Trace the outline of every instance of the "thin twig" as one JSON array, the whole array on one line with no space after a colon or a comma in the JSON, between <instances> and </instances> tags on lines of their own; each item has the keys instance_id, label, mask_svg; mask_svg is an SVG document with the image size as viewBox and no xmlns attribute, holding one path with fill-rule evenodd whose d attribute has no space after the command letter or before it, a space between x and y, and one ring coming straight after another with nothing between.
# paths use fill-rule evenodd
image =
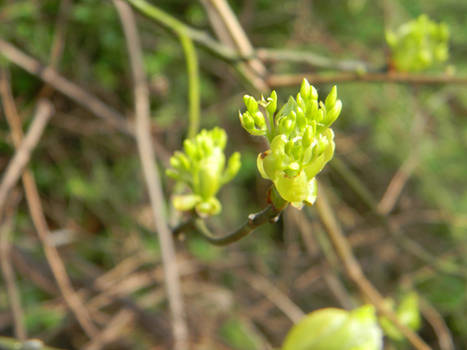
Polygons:
<instances>
[{"instance_id":1,"label":"thin twig","mask_svg":"<svg viewBox=\"0 0 467 350\"><path fill-rule=\"evenodd\" d=\"M46 258L59 288L67 305L75 316L78 322L85 332L91 337L97 330L81 301L74 291L63 262L60 257L56 248L48 241L49 229L43 211L39 193L32 173L27 168L23 174L22 179L28 205L32 220L45 253ZM2 69L0 76L0 91L6 117L11 130L13 141L17 149L20 146L23 136L21 121L12 98L6 71Z\"/></svg>"},{"instance_id":2,"label":"thin twig","mask_svg":"<svg viewBox=\"0 0 467 350\"><path fill-rule=\"evenodd\" d=\"M381 68L371 66L366 62L354 60L337 60L308 51L300 51L279 49L259 48L254 52L258 58L265 62L272 61L270 62L282 61L280 62L304 63L315 67L333 69L342 71L359 72L371 72L381 70Z\"/></svg>"},{"instance_id":3,"label":"thin twig","mask_svg":"<svg viewBox=\"0 0 467 350\"><path fill-rule=\"evenodd\" d=\"M11 233L14 214L13 208L10 208L3 223L0 227L0 263L2 272L6 286L6 290L13 317L14 329L15 335L19 340L24 341L27 337L24 321L24 313L22 308L20 294L16 282L15 274L11 264L11 254L10 233ZM14 203L15 208L17 203Z\"/></svg>"},{"instance_id":4,"label":"thin twig","mask_svg":"<svg viewBox=\"0 0 467 350\"><path fill-rule=\"evenodd\" d=\"M122 336L122 331L134 318L134 313L126 309L122 309L112 319L104 329L98 334L87 344L81 349L86 350L99 350L118 339L118 338Z\"/></svg>"},{"instance_id":5,"label":"thin twig","mask_svg":"<svg viewBox=\"0 0 467 350\"><path fill-rule=\"evenodd\" d=\"M277 221L278 216L282 210L278 210L271 205L268 205L267 207L258 213L250 214L247 221L234 231L224 235L216 235L211 232L202 219L194 217L174 228L172 232L175 236L190 229L195 229L205 239L212 244L220 246L228 245L237 241L248 235L258 228L258 227L267 223Z\"/></svg>"},{"instance_id":6,"label":"thin twig","mask_svg":"<svg viewBox=\"0 0 467 350\"><path fill-rule=\"evenodd\" d=\"M254 274L246 272L241 273L241 277L247 281L248 285L255 289L264 295L294 323L298 323L306 314L294 303L290 299L290 298L279 289L275 286L267 279L259 274Z\"/></svg>"},{"instance_id":7,"label":"thin twig","mask_svg":"<svg viewBox=\"0 0 467 350\"><path fill-rule=\"evenodd\" d=\"M432 327L438 339L438 342L441 350L455 350L452 335L450 330L442 316L439 313L427 300L421 298L420 302L420 306L421 312L424 317Z\"/></svg>"},{"instance_id":8,"label":"thin twig","mask_svg":"<svg viewBox=\"0 0 467 350\"><path fill-rule=\"evenodd\" d=\"M173 333L175 344L174 349L179 350L188 349L188 330L186 322L177 264L173 239L164 215L164 200L150 135L150 123L149 94L145 76L141 47L134 17L130 6L121 0L113 0L122 22L128 49L134 82L134 89L136 124L136 136L139 154L144 176L150 199L155 223L161 245L162 257L165 275L165 281L172 318Z\"/></svg>"},{"instance_id":9,"label":"thin twig","mask_svg":"<svg viewBox=\"0 0 467 350\"><path fill-rule=\"evenodd\" d=\"M434 84L467 84L467 77L463 76L443 75L429 75L402 73L390 72L392 73L362 73L342 72L344 73L328 74L308 73L272 75L267 78L267 82L270 87L275 87L294 86L298 85L305 77L310 83L315 84L355 82L373 82L394 83L411 84L415 85Z\"/></svg>"},{"instance_id":10,"label":"thin twig","mask_svg":"<svg viewBox=\"0 0 467 350\"><path fill-rule=\"evenodd\" d=\"M144 15L155 20L166 28L172 31L176 34L182 32L196 42L208 50L215 55L226 60L239 60L238 54L233 50L221 44L212 38L206 33L197 29L192 28L150 3L144 0L124 0L128 2Z\"/></svg>"},{"instance_id":11,"label":"thin twig","mask_svg":"<svg viewBox=\"0 0 467 350\"><path fill-rule=\"evenodd\" d=\"M111 125L115 127L119 130L127 134L131 134L131 128L121 114L101 101L97 98L80 87L66 79L50 67L46 67L36 60L21 51L11 44L0 38L0 54L15 64L19 66L31 74L36 76L45 82L93 113L95 115L105 120Z\"/></svg>"},{"instance_id":12,"label":"thin twig","mask_svg":"<svg viewBox=\"0 0 467 350\"><path fill-rule=\"evenodd\" d=\"M53 107L49 101L41 100L38 105L33 121L24 140L18 148L14 156L10 161L6 170L5 171L0 184L0 218L10 190L14 187L21 176L23 170L29 161L32 152L38 143L47 124L53 113Z\"/></svg>"},{"instance_id":13,"label":"thin twig","mask_svg":"<svg viewBox=\"0 0 467 350\"><path fill-rule=\"evenodd\" d=\"M377 202L372 193L348 167L340 158L334 157L330 164L333 169L339 174L349 187L362 201L371 211L380 222L385 232L395 240L403 250L409 253L441 273L455 275L463 278L467 278L467 272L462 267L441 261L435 256L426 250L417 242L399 232L394 224L382 213L378 209Z\"/></svg>"},{"instance_id":14,"label":"thin twig","mask_svg":"<svg viewBox=\"0 0 467 350\"><path fill-rule=\"evenodd\" d=\"M320 184L320 188L316 205L317 210L321 220L337 253L341 260L348 275L354 282L362 292L376 308L378 312L388 318L402 333L417 350L427 350L431 349L418 335L402 324L394 313L387 308L385 306L383 297L365 276L359 263L355 257L349 244L343 233L341 228L328 202L326 194L323 188L323 184Z\"/></svg>"}]
</instances>

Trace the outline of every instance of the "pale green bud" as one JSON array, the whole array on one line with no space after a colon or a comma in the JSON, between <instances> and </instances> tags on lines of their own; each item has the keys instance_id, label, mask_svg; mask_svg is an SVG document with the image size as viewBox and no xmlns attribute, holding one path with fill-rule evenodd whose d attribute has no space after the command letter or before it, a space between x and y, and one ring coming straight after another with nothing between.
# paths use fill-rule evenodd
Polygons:
<instances>
[{"instance_id":1,"label":"pale green bud","mask_svg":"<svg viewBox=\"0 0 467 350\"><path fill-rule=\"evenodd\" d=\"M303 79L300 89L300 93L301 97L306 100L310 95L311 91L311 87L307 79Z\"/></svg>"},{"instance_id":2,"label":"pale green bud","mask_svg":"<svg viewBox=\"0 0 467 350\"><path fill-rule=\"evenodd\" d=\"M273 90L270 95L270 96L267 100L266 111L267 111L269 116L272 118L277 108L277 94L275 90Z\"/></svg>"},{"instance_id":3,"label":"pale green bud","mask_svg":"<svg viewBox=\"0 0 467 350\"><path fill-rule=\"evenodd\" d=\"M239 170L241 166L241 156L239 152L234 152L236 153L232 154L228 161L227 166L224 172L221 182L224 184L230 181L235 177Z\"/></svg>"},{"instance_id":4,"label":"pale green bud","mask_svg":"<svg viewBox=\"0 0 467 350\"><path fill-rule=\"evenodd\" d=\"M327 111L331 109L335 104L337 99L337 87L334 85L332 88L325 101L325 106Z\"/></svg>"},{"instance_id":5,"label":"pale green bud","mask_svg":"<svg viewBox=\"0 0 467 350\"><path fill-rule=\"evenodd\" d=\"M326 118L325 125L328 127L332 125L332 124L338 117L339 116L342 109L342 104L341 100L337 100L332 109L328 110L326 114Z\"/></svg>"},{"instance_id":6,"label":"pale green bud","mask_svg":"<svg viewBox=\"0 0 467 350\"><path fill-rule=\"evenodd\" d=\"M266 124L264 115L259 111L255 112L257 113L252 114L252 116L256 125L259 129L264 129L266 128Z\"/></svg>"},{"instance_id":7,"label":"pale green bud","mask_svg":"<svg viewBox=\"0 0 467 350\"><path fill-rule=\"evenodd\" d=\"M310 126L306 126L305 131L302 136L302 145L305 149L309 147L312 143L314 138L314 135L312 126L308 125Z\"/></svg>"},{"instance_id":8,"label":"pale green bud","mask_svg":"<svg viewBox=\"0 0 467 350\"><path fill-rule=\"evenodd\" d=\"M258 104L257 102L252 96L248 95L244 95L243 100L244 98L244 102L249 113L254 114L258 111Z\"/></svg>"},{"instance_id":9,"label":"pale green bud","mask_svg":"<svg viewBox=\"0 0 467 350\"><path fill-rule=\"evenodd\" d=\"M239 116L241 124L244 129L249 132L255 127L255 123L253 118L249 112L241 113L239 111Z\"/></svg>"}]
</instances>

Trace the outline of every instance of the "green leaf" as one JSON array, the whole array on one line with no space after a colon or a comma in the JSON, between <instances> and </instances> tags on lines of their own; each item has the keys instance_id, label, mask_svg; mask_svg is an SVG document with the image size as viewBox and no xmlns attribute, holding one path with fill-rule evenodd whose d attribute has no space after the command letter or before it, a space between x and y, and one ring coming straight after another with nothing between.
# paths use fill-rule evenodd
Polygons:
<instances>
[{"instance_id":1,"label":"green leaf","mask_svg":"<svg viewBox=\"0 0 467 350\"><path fill-rule=\"evenodd\" d=\"M281 349L284 350L377 350L382 349L382 333L377 323L373 306L366 305L349 312L350 311L332 308L321 309L311 313L291 329Z\"/></svg>"}]
</instances>

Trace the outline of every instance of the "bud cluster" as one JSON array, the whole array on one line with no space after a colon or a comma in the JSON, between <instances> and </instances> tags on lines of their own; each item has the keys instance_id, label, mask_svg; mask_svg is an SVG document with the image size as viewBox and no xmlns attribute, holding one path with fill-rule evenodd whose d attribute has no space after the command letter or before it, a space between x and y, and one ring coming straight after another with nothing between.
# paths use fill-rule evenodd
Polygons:
<instances>
[{"instance_id":1,"label":"bud cluster","mask_svg":"<svg viewBox=\"0 0 467 350\"><path fill-rule=\"evenodd\" d=\"M185 184L191 189L192 193L173 196L172 201L175 208L182 211L195 209L199 216L205 216L218 214L221 210L221 205L216 195L221 186L233 179L239 170L241 165L239 152L235 152L229 159L226 166L226 158L224 152L227 139L226 132L222 129L217 127L209 131L203 130L193 138L184 141L184 152L177 151L170 159L171 169L167 169L166 174L171 177Z\"/></svg>"},{"instance_id":2,"label":"bud cluster","mask_svg":"<svg viewBox=\"0 0 467 350\"><path fill-rule=\"evenodd\" d=\"M399 27L395 32L388 30L386 33L386 40L392 52L392 63L398 71L408 72L412 72L424 70L437 63L442 63L448 59L448 48L449 30L445 23L437 23L432 21L425 15L421 15L416 19L408 22Z\"/></svg>"},{"instance_id":3,"label":"bud cluster","mask_svg":"<svg viewBox=\"0 0 467 350\"><path fill-rule=\"evenodd\" d=\"M258 169L263 177L271 180L280 196L293 205L300 208L304 203L313 204L316 198L317 188L315 177L333 156L335 145L333 140L334 135L330 127L340 114L342 107L342 102L337 99L337 89L335 85L324 102L318 100L318 94L315 88L304 79L296 98L290 97L288 102L276 113L277 105L277 94L273 91L269 98L256 101L252 96L245 96L244 99L247 111L240 114L240 120L243 127L252 135L264 135L270 143L270 149L258 155L257 163Z\"/></svg>"}]
</instances>

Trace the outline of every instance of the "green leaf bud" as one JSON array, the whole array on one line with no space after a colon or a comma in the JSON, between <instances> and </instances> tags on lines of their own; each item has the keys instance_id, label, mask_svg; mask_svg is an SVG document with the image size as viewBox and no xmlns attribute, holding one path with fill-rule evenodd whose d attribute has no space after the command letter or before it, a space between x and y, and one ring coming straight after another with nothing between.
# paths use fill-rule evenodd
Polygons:
<instances>
[{"instance_id":1,"label":"green leaf bud","mask_svg":"<svg viewBox=\"0 0 467 350\"><path fill-rule=\"evenodd\" d=\"M249 112L244 112L246 113L239 113L239 116L241 124L244 129L249 132L255 127L255 123L253 118Z\"/></svg>"},{"instance_id":2,"label":"green leaf bud","mask_svg":"<svg viewBox=\"0 0 467 350\"><path fill-rule=\"evenodd\" d=\"M266 124L264 114L259 111L255 112L257 113L252 114L256 127L257 127L260 129L266 129Z\"/></svg>"},{"instance_id":3,"label":"green leaf bud","mask_svg":"<svg viewBox=\"0 0 467 350\"><path fill-rule=\"evenodd\" d=\"M326 109L327 111L331 109L335 105L337 98L337 86L334 85L326 98L325 103Z\"/></svg>"},{"instance_id":4,"label":"green leaf bud","mask_svg":"<svg viewBox=\"0 0 467 350\"><path fill-rule=\"evenodd\" d=\"M243 97L245 105L249 113L254 114L258 111L258 104L257 102L252 96L248 95L244 95L244 97Z\"/></svg>"},{"instance_id":5,"label":"green leaf bud","mask_svg":"<svg viewBox=\"0 0 467 350\"><path fill-rule=\"evenodd\" d=\"M304 148L308 148L312 144L314 137L313 129L312 126L309 125L305 127L305 130L302 136L302 145Z\"/></svg>"},{"instance_id":6,"label":"green leaf bud","mask_svg":"<svg viewBox=\"0 0 467 350\"><path fill-rule=\"evenodd\" d=\"M239 152L234 152L236 153L232 154L228 161L227 166L224 172L222 179L222 184L224 184L230 181L235 177L239 170L241 166L241 156Z\"/></svg>"},{"instance_id":7,"label":"green leaf bud","mask_svg":"<svg viewBox=\"0 0 467 350\"><path fill-rule=\"evenodd\" d=\"M197 195L191 194L187 194L185 195L174 195L172 198L172 203L175 209L182 211L187 211L192 210L200 201L201 203L201 197Z\"/></svg>"},{"instance_id":8,"label":"green leaf bud","mask_svg":"<svg viewBox=\"0 0 467 350\"><path fill-rule=\"evenodd\" d=\"M277 94L275 90L273 90L267 100L266 110L270 118L272 118L277 108Z\"/></svg>"},{"instance_id":9,"label":"green leaf bud","mask_svg":"<svg viewBox=\"0 0 467 350\"><path fill-rule=\"evenodd\" d=\"M342 104L341 100L337 100L334 105L330 110L327 110L326 117L325 125L328 127L332 125L332 124L338 117L339 116L342 109Z\"/></svg>"},{"instance_id":10,"label":"green leaf bud","mask_svg":"<svg viewBox=\"0 0 467 350\"><path fill-rule=\"evenodd\" d=\"M203 130L193 138L184 141L184 146L185 154L177 151L171 158L170 163L173 168L166 170L167 175L185 184L190 189L192 193L174 196L172 200L175 208L179 210L191 210L195 209L199 215L213 215L219 212L221 207L219 202L215 197L220 187L224 184L232 179L237 173L240 167L240 153L234 153L230 158L226 168L224 150L226 143L227 136L224 130L219 128L215 128L209 131ZM245 116L250 119L254 126L253 118L246 111ZM241 120L246 118L241 116Z\"/></svg>"},{"instance_id":11,"label":"green leaf bud","mask_svg":"<svg viewBox=\"0 0 467 350\"><path fill-rule=\"evenodd\" d=\"M310 95L311 91L311 87L307 79L303 79L300 89L300 94L302 98L306 100Z\"/></svg>"}]
</instances>

